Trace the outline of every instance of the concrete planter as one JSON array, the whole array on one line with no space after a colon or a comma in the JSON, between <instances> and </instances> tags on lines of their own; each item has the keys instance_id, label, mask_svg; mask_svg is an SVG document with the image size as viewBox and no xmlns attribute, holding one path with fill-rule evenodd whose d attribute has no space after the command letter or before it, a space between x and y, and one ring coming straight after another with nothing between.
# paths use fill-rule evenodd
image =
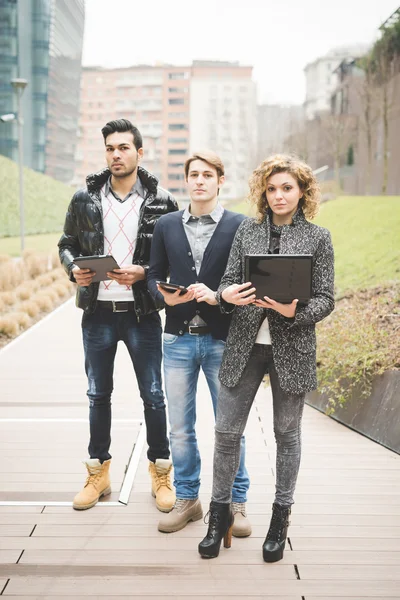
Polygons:
<instances>
[{"instance_id":1,"label":"concrete planter","mask_svg":"<svg viewBox=\"0 0 400 600\"><path fill-rule=\"evenodd\" d=\"M400 370L387 371L374 379L371 394L368 398L360 400L356 390L343 407L338 406L331 417L388 448L400 454ZM317 392L312 392L306 396L306 403L325 413L328 405L327 397Z\"/></svg>"}]
</instances>

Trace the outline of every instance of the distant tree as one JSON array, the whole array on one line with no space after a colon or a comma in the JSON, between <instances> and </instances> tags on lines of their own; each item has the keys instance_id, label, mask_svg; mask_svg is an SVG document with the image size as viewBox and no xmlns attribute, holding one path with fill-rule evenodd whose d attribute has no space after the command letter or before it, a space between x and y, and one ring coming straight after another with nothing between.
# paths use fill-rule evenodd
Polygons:
<instances>
[{"instance_id":1,"label":"distant tree","mask_svg":"<svg viewBox=\"0 0 400 600\"><path fill-rule=\"evenodd\" d=\"M395 73L399 70L400 56L400 14L398 13L396 21L390 25L382 29L382 37L375 43L371 52L371 70L373 74L375 84L380 92L380 113L382 121L383 133L383 165L382 194L387 194L388 174L389 144L389 113L392 105L391 96L392 88L391 84Z\"/></svg>"},{"instance_id":2,"label":"distant tree","mask_svg":"<svg viewBox=\"0 0 400 600\"><path fill-rule=\"evenodd\" d=\"M349 146L353 144L355 135L355 120L353 116L345 114L330 114L321 117L321 125L322 135L326 146L330 148L334 167L334 177L338 191L341 187L340 174L340 168L344 161L345 153Z\"/></svg>"},{"instance_id":3,"label":"distant tree","mask_svg":"<svg viewBox=\"0 0 400 600\"><path fill-rule=\"evenodd\" d=\"M360 124L361 130L365 133L367 154L367 171L365 179L365 192L368 196L371 192L371 182L373 163L373 135L374 129L379 117L379 100L377 92L372 54L370 53L357 60L356 65L362 72L362 76L353 78L354 88L358 96L361 107L361 113Z\"/></svg>"},{"instance_id":4,"label":"distant tree","mask_svg":"<svg viewBox=\"0 0 400 600\"><path fill-rule=\"evenodd\" d=\"M354 165L354 151L352 143L348 148L347 153L347 165L350 166Z\"/></svg>"}]
</instances>

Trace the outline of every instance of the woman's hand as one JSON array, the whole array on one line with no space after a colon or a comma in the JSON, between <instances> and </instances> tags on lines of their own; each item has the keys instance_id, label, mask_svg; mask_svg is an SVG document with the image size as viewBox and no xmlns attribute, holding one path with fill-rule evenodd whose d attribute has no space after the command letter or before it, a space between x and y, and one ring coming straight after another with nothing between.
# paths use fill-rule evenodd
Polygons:
<instances>
[{"instance_id":1,"label":"woman's hand","mask_svg":"<svg viewBox=\"0 0 400 600\"><path fill-rule=\"evenodd\" d=\"M256 297L255 294L255 287L248 287L253 285L251 282L247 282L242 284L233 284L224 289L221 295L224 300L229 303L237 305L246 305L254 303Z\"/></svg>"},{"instance_id":2,"label":"woman's hand","mask_svg":"<svg viewBox=\"0 0 400 600\"><path fill-rule=\"evenodd\" d=\"M298 299L293 300L291 304L283 304L275 301L264 295L264 300L258 299L257 298L253 304L261 308L266 308L274 310L278 312L284 316L288 318L294 318L295 316Z\"/></svg>"}]
</instances>

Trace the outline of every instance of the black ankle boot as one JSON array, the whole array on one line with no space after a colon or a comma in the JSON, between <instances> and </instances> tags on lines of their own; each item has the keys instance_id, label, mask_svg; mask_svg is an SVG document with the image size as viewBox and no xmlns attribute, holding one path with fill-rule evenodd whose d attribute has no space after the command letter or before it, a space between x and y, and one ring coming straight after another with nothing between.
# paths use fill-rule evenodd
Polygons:
<instances>
[{"instance_id":1,"label":"black ankle boot","mask_svg":"<svg viewBox=\"0 0 400 600\"><path fill-rule=\"evenodd\" d=\"M265 562L275 562L281 560L283 557L289 524L289 518L291 511L290 506L284 506L274 503L273 506L273 511L269 530L262 548L263 554L263 558Z\"/></svg>"},{"instance_id":2,"label":"black ankle boot","mask_svg":"<svg viewBox=\"0 0 400 600\"><path fill-rule=\"evenodd\" d=\"M211 501L208 516L209 514L208 531L206 536L199 545L198 549L201 556L205 558L214 558L218 556L222 539L224 539L224 548L231 548L232 530L234 519L231 507L231 504L225 504Z\"/></svg>"}]
</instances>

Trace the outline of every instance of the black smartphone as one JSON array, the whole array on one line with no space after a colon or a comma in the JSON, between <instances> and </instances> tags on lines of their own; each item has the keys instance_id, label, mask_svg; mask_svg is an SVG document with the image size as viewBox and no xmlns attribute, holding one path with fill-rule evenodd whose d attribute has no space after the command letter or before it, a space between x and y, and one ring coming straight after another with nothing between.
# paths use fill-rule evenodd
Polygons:
<instances>
[{"instance_id":1,"label":"black smartphone","mask_svg":"<svg viewBox=\"0 0 400 600\"><path fill-rule=\"evenodd\" d=\"M180 295L184 295L188 292L187 288L185 286L171 283L162 281L156 281L157 284L164 290L168 292L173 293L179 290L181 291Z\"/></svg>"}]
</instances>

